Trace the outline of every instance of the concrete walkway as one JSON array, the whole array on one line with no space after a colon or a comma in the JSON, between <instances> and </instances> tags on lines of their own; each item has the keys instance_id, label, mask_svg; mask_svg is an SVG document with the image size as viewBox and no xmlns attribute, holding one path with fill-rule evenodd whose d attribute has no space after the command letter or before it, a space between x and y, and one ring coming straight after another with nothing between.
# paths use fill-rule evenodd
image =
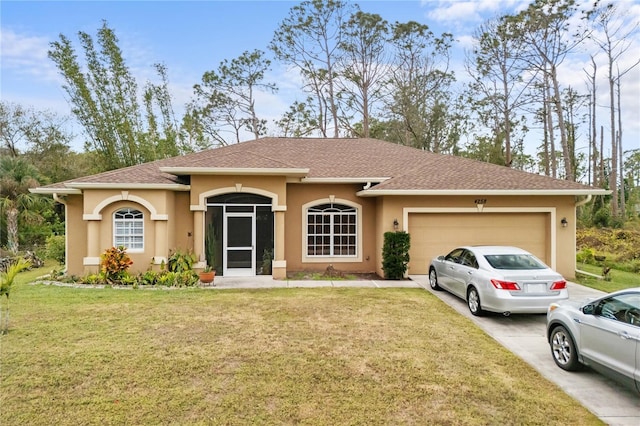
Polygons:
<instances>
[{"instance_id":1,"label":"concrete walkway","mask_svg":"<svg viewBox=\"0 0 640 426\"><path fill-rule=\"evenodd\" d=\"M270 276L240 277L220 277L215 277L214 284L206 286L203 288L226 289L251 288L302 288L325 287L367 287L382 288L397 287L395 288L410 287L417 288L422 287L422 283L412 280L307 280L275 280Z\"/></svg>"},{"instance_id":2,"label":"concrete walkway","mask_svg":"<svg viewBox=\"0 0 640 426\"><path fill-rule=\"evenodd\" d=\"M640 426L640 396L595 372L588 370L570 373L558 368L553 361L546 338L546 315L513 315L506 317L499 315L490 315L483 317L474 317L468 310L466 302L442 291L434 291L429 287L427 275L416 275L407 280L337 280L329 281L307 280L275 280L269 276L247 277L216 277L214 284L204 288L215 289L266 288L356 287L367 288L423 288L433 294L462 315L468 318L498 342L528 363L545 377L557 385L603 421L612 426ZM569 283L570 298L580 300L597 297L604 293L573 283Z\"/></svg>"}]
</instances>

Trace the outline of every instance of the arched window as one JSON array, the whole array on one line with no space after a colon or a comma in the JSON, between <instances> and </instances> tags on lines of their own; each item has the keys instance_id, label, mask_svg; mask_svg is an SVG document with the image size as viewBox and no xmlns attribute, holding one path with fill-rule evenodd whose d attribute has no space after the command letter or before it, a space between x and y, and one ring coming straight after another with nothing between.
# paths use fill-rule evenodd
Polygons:
<instances>
[{"instance_id":1,"label":"arched window","mask_svg":"<svg viewBox=\"0 0 640 426\"><path fill-rule=\"evenodd\" d=\"M142 212L138 210L129 208L125 208L114 212L114 220L113 245L116 247L123 246L130 251L144 251L144 216Z\"/></svg>"},{"instance_id":2,"label":"arched window","mask_svg":"<svg viewBox=\"0 0 640 426\"><path fill-rule=\"evenodd\" d=\"M307 210L307 257L357 257L357 244L358 240L357 231L357 208L345 205L328 203L309 207Z\"/></svg>"}]
</instances>

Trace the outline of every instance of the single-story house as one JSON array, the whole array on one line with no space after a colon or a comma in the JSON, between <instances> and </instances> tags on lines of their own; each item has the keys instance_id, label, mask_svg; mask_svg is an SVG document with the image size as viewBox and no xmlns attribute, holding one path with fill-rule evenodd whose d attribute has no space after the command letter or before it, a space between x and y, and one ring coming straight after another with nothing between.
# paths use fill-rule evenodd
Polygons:
<instances>
[{"instance_id":1,"label":"single-story house","mask_svg":"<svg viewBox=\"0 0 640 426\"><path fill-rule=\"evenodd\" d=\"M433 153L374 139L338 138L273 138L269 137L74 179L33 189L35 193L51 195L66 208L66 273L79 276L98 271L101 253L112 246L125 246L133 262L131 272L159 269L174 250L191 250L197 257L196 269L212 264L222 276L250 276L269 273L276 279L286 278L289 272L323 271L330 266L342 272L383 274L382 251L385 231L406 230L411 238L409 274L427 274L430 259L460 245L486 244L515 245L530 251L569 279L575 276L575 241L576 207L607 191L593 187L454 156Z\"/></svg>"}]
</instances>

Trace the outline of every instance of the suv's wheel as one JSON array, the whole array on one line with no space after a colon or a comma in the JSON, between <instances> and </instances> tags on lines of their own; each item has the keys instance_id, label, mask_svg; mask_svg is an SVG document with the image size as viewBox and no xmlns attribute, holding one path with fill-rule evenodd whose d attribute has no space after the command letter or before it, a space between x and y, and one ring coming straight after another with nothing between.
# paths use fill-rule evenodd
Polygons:
<instances>
[{"instance_id":1,"label":"suv's wheel","mask_svg":"<svg viewBox=\"0 0 640 426\"><path fill-rule=\"evenodd\" d=\"M549 342L553 358L556 364L561 368L568 371L575 371L580 369L581 365L578 360L578 356L573 339L564 326L557 326L552 331Z\"/></svg>"},{"instance_id":2,"label":"suv's wheel","mask_svg":"<svg viewBox=\"0 0 640 426\"><path fill-rule=\"evenodd\" d=\"M481 302L479 294L477 290L474 286L470 286L467 291L467 302L470 312L475 316L481 316L484 314L484 310L482 309Z\"/></svg>"},{"instance_id":3,"label":"suv's wheel","mask_svg":"<svg viewBox=\"0 0 640 426\"><path fill-rule=\"evenodd\" d=\"M436 270L432 267L429 272L429 281L430 287L434 290L440 290L441 288L438 283Z\"/></svg>"}]
</instances>

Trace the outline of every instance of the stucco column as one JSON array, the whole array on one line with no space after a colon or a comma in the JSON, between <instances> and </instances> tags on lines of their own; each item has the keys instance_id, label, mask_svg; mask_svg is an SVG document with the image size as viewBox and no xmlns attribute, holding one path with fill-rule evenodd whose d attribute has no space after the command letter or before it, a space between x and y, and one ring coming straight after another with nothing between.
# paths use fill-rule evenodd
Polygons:
<instances>
[{"instance_id":1,"label":"stucco column","mask_svg":"<svg viewBox=\"0 0 640 426\"><path fill-rule=\"evenodd\" d=\"M204 211L196 210L193 215L194 219L193 230L193 247L194 253L199 264L198 267L203 267L200 263L205 261L204 244Z\"/></svg>"},{"instance_id":2,"label":"stucco column","mask_svg":"<svg viewBox=\"0 0 640 426\"><path fill-rule=\"evenodd\" d=\"M167 221L163 220L154 220L155 232L155 243L153 261L153 265L161 265L164 261L165 265L167 261L168 245L168 228Z\"/></svg>"},{"instance_id":3,"label":"stucco column","mask_svg":"<svg viewBox=\"0 0 640 426\"><path fill-rule=\"evenodd\" d=\"M99 270L100 260L100 220L89 220L87 227L87 254L83 261L84 268L86 272L96 272Z\"/></svg>"},{"instance_id":4,"label":"stucco column","mask_svg":"<svg viewBox=\"0 0 640 426\"><path fill-rule=\"evenodd\" d=\"M274 279L286 279L287 269L286 270L285 247L285 213L286 207L281 209L274 209L275 223L274 259L272 263L272 275Z\"/></svg>"}]
</instances>

